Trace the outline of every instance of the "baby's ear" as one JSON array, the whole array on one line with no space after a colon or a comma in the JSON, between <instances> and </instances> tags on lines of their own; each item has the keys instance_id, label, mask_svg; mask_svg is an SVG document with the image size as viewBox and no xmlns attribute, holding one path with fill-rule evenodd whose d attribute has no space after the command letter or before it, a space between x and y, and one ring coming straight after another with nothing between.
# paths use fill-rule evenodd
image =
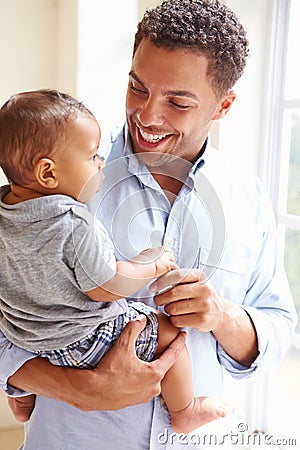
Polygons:
<instances>
[{"instance_id":1,"label":"baby's ear","mask_svg":"<svg viewBox=\"0 0 300 450\"><path fill-rule=\"evenodd\" d=\"M56 175L55 165L54 161L48 158L41 158L36 164L34 170L35 177L38 183L43 187L49 189L53 189L57 188L58 184L58 181Z\"/></svg>"}]
</instances>

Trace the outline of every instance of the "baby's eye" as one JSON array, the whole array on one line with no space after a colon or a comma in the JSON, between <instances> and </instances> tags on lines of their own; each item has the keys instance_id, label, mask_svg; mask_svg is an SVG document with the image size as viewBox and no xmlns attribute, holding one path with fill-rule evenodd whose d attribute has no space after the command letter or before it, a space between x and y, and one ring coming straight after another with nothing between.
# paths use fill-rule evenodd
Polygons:
<instances>
[{"instance_id":1,"label":"baby's eye","mask_svg":"<svg viewBox=\"0 0 300 450\"><path fill-rule=\"evenodd\" d=\"M91 159L93 162L97 162L102 161L104 166L105 159L102 155L96 154L92 156Z\"/></svg>"}]
</instances>

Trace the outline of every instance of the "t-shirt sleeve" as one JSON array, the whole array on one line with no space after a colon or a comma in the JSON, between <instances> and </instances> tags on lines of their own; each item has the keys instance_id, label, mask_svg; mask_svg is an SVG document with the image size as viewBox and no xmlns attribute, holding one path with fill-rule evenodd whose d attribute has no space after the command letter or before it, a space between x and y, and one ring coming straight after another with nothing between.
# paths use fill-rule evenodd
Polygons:
<instances>
[{"instance_id":1,"label":"t-shirt sleeve","mask_svg":"<svg viewBox=\"0 0 300 450\"><path fill-rule=\"evenodd\" d=\"M76 280L81 290L85 292L103 284L114 276L116 272L116 262L114 254L114 248L103 225L87 210L79 207L73 207L74 214L73 219L72 241L74 254L74 272Z\"/></svg>"}]
</instances>

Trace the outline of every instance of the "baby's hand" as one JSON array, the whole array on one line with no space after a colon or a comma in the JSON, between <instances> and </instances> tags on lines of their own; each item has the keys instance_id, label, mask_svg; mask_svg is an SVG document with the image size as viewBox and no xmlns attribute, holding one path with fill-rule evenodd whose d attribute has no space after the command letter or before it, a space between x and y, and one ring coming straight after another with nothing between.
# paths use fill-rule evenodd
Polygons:
<instances>
[{"instance_id":1,"label":"baby's hand","mask_svg":"<svg viewBox=\"0 0 300 450\"><path fill-rule=\"evenodd\" d=\"M177 268L177 267L174 261L174 256L172 250L168 248L161 247L162 254L161 255L155 262L156 266L156 272L155 276L158 277L164 274L169 271Z\"/></svg>"},{"instance_id":2,"label":"baby's hand","mask_svg":"<svg viewBox=\"0 0 300 450\"><path fill-rule=\"evenodd\" d=\"M155 272L154 277L158 277L162 275L171 270L176 268L174 261L174 256L172 250L168 248L162 247L157 247L144 250L141 254L145 256L148 259L149 263L152 262L155 264Z\"/></svg>"}]
</instances>

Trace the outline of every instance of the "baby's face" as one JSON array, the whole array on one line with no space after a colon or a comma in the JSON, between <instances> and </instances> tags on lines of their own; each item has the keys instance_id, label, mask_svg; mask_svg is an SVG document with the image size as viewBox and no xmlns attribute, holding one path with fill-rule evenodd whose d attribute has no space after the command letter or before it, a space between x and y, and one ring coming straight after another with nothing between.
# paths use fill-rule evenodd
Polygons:
<instances>
[{"instance_id":1,"label":"baby's face","mask_svg":"<svg viewBox=\"0 0 300 450\"><path fill-rule=\"evenodd\" d=\"M104 162L97 154L100 142L101 132L99 125L95 119L91 116L83 116L76 119L76 120L69 129L68 136L66 143L55 159L60 193L68 195L81 202L85 203L89 201L98 190L104 178L102 170L104 166Z\"/></svg>"}]
</instances>

